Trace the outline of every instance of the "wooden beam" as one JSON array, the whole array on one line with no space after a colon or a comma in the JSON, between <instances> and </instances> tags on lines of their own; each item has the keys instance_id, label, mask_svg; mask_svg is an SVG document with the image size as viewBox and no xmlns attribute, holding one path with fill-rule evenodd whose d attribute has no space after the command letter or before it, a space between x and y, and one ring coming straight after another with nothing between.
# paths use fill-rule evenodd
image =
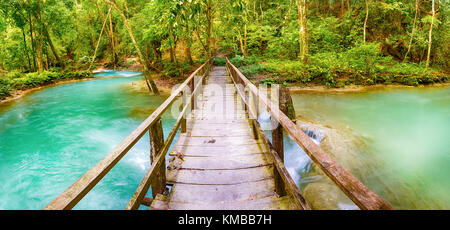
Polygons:
<instances>
[{"instance_id":1,"label":"wooden beam","mask_svg":"<svg viewBox=\"0 0 450 230\"><path fill-rule=\"evenodd\" d=\"M157 122L149 128L150 144L150 162L154 163L153 162L161 152L164 146L164 138L162 122L160 117ZM166 179L165 170L165 163L164 161L157 171L157 178L153 182L151 186L153 198L157 196L156 195L164 192L166 186L165 183Z\"/></svg>"},{"instance_id":2,"label":"wooden beam","mask_svg":"<svg viewBox=\"0 0 450 230\"><path fill-rule=\"evenodd\" d=\"M261 102L262 102L268 107L271 114L283 127L284 129L304 151L308 154L312 161L316 163L319 167L358 207L364 210L374 210L385 209L390 210L394 208L389 204L368 188L336 162L304 133L302 129L292 122L285 114L281 112L279 108L271 103L267 98L262 95L258 94ZM258 89L233 65L226 59L229 66L244 83L252 92L257 93Z\"/></svg>"},{"instance_id":3,"label":"wooden beam","mask_svg":"<svg viewBox=\"0 0 450 230\"><path fill-rule=\"evenodd\" d=\"M153 201L153 200L152 198L144 197L142 201L142 205L149 207L150 207Z\"/></svg>"}]
</instances>

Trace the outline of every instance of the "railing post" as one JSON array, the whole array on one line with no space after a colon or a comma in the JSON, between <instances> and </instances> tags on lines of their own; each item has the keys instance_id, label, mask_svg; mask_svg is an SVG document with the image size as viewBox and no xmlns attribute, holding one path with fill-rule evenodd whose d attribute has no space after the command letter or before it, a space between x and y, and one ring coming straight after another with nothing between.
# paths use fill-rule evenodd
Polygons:
<instances>
[{"instance_id":1,"label":"railing post","mask_svg":"<svg viewBox=\"0 0 450 230\"><path fill-rule=\"evenodd\" d=\"M284 148L283 131L283 127L271 116L272 127L276 127L277 128L272 128L272 145L274 149L278 154L278 155L284 164ZM281 112L285 113L286 107L282 105L282 103L283 91L281 87L271 87L270 91L272 95L273 91L271 90L276 90L278 95L278 105L281 111Z\"/></svg>"},{"instance_id":2,"label":"railing post","mask_svg":"<svg viewBox=\"0 0 450 230\"><path fill-rule=\"evenodd\" d=\"M185 113L182 118L181 122L181 126L180 131L182 133L186 133L187 129L187 124L186 119L187 113ZM182 101L181 105L181 109L184 108L185 105L187 100L187 94L185 90L181 92Z\"/></svg>"},{"instance_id":3,"label":"railing post","mask_svg":"<svg viewBox=\"0 0 450 230\"><path fill-rule=\"evenodd\" d=\"M191 100L191 111L195 110L195 98L194 94L196 82L195 81L196 77L195 77L191 80L190 84L191 94L192 95Z\"/></svg>"},{"instance_id":4,"label":"railing post","mask_svg":"<svg viewBox=\"0 0 450 230\"><path fill-rule=\"evenodd\" d=\"M257 107L256 100L257 95L256 95L250 91L249 94L249 102L250 106L249 110L253 110L254 113L254 117L250 117L253 133L255 140L259 140L259 136L256 125L256 122L258 122L258 111Z\"/></svg>"},{"instance_id":5,"label":"railing post","mask_svg":"<svg viewBox=\"0 0 450 230\"><path fill-rule=\"evenodd\" d=\"M161 151L164 146L164 137L163 133L162 122L160 118L149 128L150 142L150 159L152 163L157 158ZM161 166L157 171L157 175L155 180L151 183L152 195L154 199L157 194L163 194L166 188L165 161L164 161Z\"/></svg>"}]
</instances>

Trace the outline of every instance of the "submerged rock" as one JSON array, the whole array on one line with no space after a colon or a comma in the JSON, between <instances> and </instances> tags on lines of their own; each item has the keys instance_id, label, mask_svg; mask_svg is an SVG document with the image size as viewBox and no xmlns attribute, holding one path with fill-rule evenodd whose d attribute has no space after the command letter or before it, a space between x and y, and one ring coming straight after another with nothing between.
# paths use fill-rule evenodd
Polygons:
<instances>
[{"instance_id":1,"label":"submerged rock","mask_svg":"<svg viewBox=\"0 0 450 230\"><path fill-rule=\"evenodd\" d=\"M311 183L306 186L303 192L304 197L308 202L312 209L319 210L334 210L339 209L338 203L339 201L338 192L336 187L328 183L320 182L314 182L316 183Z\"/></svg>"}]
</instances>

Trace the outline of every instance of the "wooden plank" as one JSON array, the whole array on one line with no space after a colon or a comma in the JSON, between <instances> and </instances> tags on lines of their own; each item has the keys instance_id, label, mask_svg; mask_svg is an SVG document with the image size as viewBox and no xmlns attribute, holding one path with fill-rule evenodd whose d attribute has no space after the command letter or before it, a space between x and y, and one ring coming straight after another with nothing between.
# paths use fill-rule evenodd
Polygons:
<instances>
[{"instance_id":1,"label":"wooden plank","mask_svg":"<svg viewBox=\"0 0 450 230\"><path fill-rule=\"evenodd\" d=\"M243 145L258 144L263 143L259 140L255 140L254 138L234 137L236 136L219 138L213 137L205 137L187 136L183 136L185 135L178 137L177 145L192 146L210 146L214 147L215 146L228 147L234 145Z\"/></svg>"},{"instance_id":2,"label":"wooden plank","mask_svg":"<svg viewBox=\"0 0 450 230\"><path fill-rule=\"evenodd\" d=\"M199 184L219 185L240 184L244 183L257 181L265 179L273 178L273 169L272 165L260 167L239 169L229 170L199 170L193 169L187 170L183 169L179 170L167 170L167 181L171 183Z\"/></svg>"},{"instance_id":3,"label":"wooden plank","mask_svg":"<svg viewBox=\"0 0 450 230\"><path fill-rule=\"evenodd\" d=\"M254 199L250 198L249 200L229 202L205 203L193 203L169 201L159 201L160 203L154 205L160 210L224 210L294 210L297 208L292 205L292 200L288 197L284 197L270 196L266 197Z\"/></svg>"},{"instance_id":4,"label":"wooden plank","mask_svg":"<svg viewBox=\"0 0 450 230\"><path fill-rule=\"evenodd\" d=\"M206 185L184 184L174 184L170 198L170 202L179 202L212 203L236 201L241 201L266 197L276 195L274 192L274 185L272 179L246 183L244 187L242 184L232 185Z\"/></svg>"},{"instance_id":5,"label":"wooden plank","mask_svg":"<svg viewBox=\"0 0 450 230\"><path fill-rule=\"evenodd\" d=\"M142 205L150 207L153 201L153 199L146 197L145 196L142 202Z\"/></svg>"},{"instance_id":6,"label":"wooden plank","mask_svg":"<svg viewBox=\"0 0 450 230\"><path fill-rule=\"evenodd\" d=\"M284 114L264 96L258 93L258 89L234 66L227 60L227 65L231 68L233 73L236 73L236 77L240 79L249 89L249 90L258 95L260 100L268 107L272 115L283 127L291 136L294 140L309 156L330 179L361 209L377 210L380 209L393 209L392 206L382 199L358 180L335 161L316 144L297 126Z\"/></svg>"},{"instance_id":7,"label":"wooden plank","mask_svg":"<svg viewBox=\"0 0 450 230\"><path fill-rule=\"evenodd\" d=\"M172 156L178 152L182 153L186 156L207 157L214 157L224 155L234 156L241 155L255 154L263 152L267 152L270 150L267 146L256 144L251 144L249 145L240 145L238 146L234 145L227 148L212 146L195 146L175 145L172 150L170 154Z\"/></svg>"},{"instance_id":8,"label":"wooden plank","mask_svg":"<svg viewBox=\"0 0 450 230\"><path fill-rule=\"evenodd\" d=\"M158 194L154 199L152 203L151 202L150 210L168 210L169 208L168 204L169 200L170 199L166 196L161 194Z\"/></svg>"},{"instance_id":9,"label":"wooden plank","mask_svg":"<svg viewBox=\"0 0 450 230\"><path fill-rule=\"evenodd\" d=\"M261 154L241 155L228 156L208 157L194 157L184 156L185 161L181 164L183 169L204 169L216 170L220 169L224 170L249 168L270 165L274 163L266 156L266 153L259 153ZM176 166L180 160L176 158L168 167Z\"/></svg>"}]
</instances>

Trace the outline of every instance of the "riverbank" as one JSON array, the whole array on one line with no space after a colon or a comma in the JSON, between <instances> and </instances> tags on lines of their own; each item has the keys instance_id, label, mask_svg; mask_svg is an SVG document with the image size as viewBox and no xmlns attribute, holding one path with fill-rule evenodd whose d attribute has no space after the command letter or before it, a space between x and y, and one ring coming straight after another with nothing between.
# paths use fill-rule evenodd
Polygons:
<instances>
[{"instance_id":1,"label":"riverbank","mask_svg":"<svg viewBox=\"0 0 450 230\"><path fill-rule=\"evenodd\" d=\"M62 83L65 83L94 78L92 72L88 71L64 72L50 72L46 71L40 74L36 73L22 73L14 71L6 75L0 76L0 103L13 100L19 98L25 94L39 89L43 87L47 87Z\"/></svg>"},{"instance_id":2,"label":"riverbank","mask_svg":"<svg viewBox=\"0 0 450 230\"><path fill-rule=\"evenodd\" d=\"M291 93L299 93L303 92L318 93L354 93L372 91L378 90L393 89L418 89L433 88L446 87L450 86L450 82L445 83L439 83L428 85L410 86L406 85L392 84L388 85L382 84L373 85L369 86L355 85L351 85L340 88L331 88L324 86L290 86L288 87Z\"/></svg>"},{"instance_id":3,"label":"riverbank","mask_svg":"<svg viewBox=\"0 0 450 230\"><path fill-rule=\"evenodd\" d=\"M332 89L342 89L358 87L385 85L385 86L398 85L412 86L435 85L450 83L450 72L444 68L433 67L424 72L425 67L421 64L407 62L403 63L388 59L374 63L368 64L370 57L363 60L358 60L359 65L355 64L353 59L345 60L340 60L333 58L319 56L312 56L307 64L301 61L297 60L268 59L256 56L244 58L240 56L235 56L229 60L251 81L256 84L282 84L299 88L322 87ZM226 60L222 58L216 58L215 63L224 63Z\"/></svg>"}]
</instances>

